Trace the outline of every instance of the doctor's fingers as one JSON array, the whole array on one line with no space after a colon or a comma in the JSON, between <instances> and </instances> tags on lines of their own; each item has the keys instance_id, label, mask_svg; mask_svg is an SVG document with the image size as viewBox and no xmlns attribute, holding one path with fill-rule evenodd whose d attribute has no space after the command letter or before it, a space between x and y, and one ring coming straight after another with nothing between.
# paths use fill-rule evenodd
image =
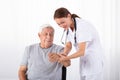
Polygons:
<instances>
[{"instance_id":1,"label":"doctor's fingers","mask_svg":"<svg viewBox=\"0 0 120 80\"><path fill-rule=\"evenodd\" d=\"M61 57L59 58L65 58L67 56L62 54L61 54L57 54Z\"/></svg>"}]
</instances>

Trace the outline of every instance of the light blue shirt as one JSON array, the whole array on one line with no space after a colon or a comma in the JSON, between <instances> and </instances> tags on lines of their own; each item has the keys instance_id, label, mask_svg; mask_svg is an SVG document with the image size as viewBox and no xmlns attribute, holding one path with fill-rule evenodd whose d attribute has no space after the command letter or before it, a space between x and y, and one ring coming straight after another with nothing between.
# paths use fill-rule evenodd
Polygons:
<instances>
[{"instance_id":1,"label":"light blue shirt","mask_svg":"<svg viewBox=\"0 0 120 80\"><path fill-rule=\"evenodd\" d=\"M64 47L53 44L51 47L47 48L41 48L39 44L39 43L31 45L27 47L26 47L23 57L21 64L22 65L28 66L27 67L28 69L26 75L27 73L28 80L61 80L62 72L62 66L64 66L58 63L57 62L53 63L48 60L48 55L50 52L59 53L64 49L62 48Z\"/></svg>"}]
</instances>

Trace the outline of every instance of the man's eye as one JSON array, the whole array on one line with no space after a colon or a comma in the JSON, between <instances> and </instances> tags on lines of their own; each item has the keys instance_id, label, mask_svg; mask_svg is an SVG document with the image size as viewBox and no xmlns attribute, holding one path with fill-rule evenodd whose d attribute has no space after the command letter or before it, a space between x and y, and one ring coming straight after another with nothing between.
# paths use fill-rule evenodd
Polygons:
<instances>
[{"instance_id":1,"label":"man's eye","mask_svg":"<svg viewBox=\"0 0 120 80\"><path fill-rule=\"evenodd\" d=\"M44 34L44 36L48 34L44 33L43 36Z\"/></svg>"}]
</instances>

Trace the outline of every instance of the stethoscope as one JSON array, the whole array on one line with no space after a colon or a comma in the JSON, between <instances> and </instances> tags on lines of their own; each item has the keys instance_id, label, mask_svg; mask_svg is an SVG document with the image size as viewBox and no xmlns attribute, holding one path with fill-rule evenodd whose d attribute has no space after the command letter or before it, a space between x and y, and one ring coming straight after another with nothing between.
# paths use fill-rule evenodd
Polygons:
<instances>
[{"instance_id":1,"label":"stethoscope","mask_svg":"<svg viewBox=\"0 0 120 80\"><path fill-rule=\"evenodd\" d=\"M61 39L61 43L64 44L66 44L67 38L68 37L69 29L67 30L66 34L65 41L63 41L63 37L65 33L66 30L64 29ZM76 30L77 30L76 26L76 22L75 18L73 18L74 22L75 31L74 36L75 45L77 43L76 36Z\"/></svg>"}]
</instances>

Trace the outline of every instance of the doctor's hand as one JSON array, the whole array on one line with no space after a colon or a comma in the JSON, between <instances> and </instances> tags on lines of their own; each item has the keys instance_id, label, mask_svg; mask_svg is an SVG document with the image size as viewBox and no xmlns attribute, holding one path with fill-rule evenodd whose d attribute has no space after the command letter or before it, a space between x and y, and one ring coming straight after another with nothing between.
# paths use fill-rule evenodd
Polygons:
<instances>
[{"instance_id":1,"label":"doctor's hand","mask_svg":"<svg viewBox=\"0 0 120 80\"><path fill-rule=\"evenodd\" d=\"M58 61L58 62L62 62L67 61L69 60L67 56L62 54L58 54L60 57Z\"/></svg>"},{"instance_id":2,"label":"doctor's hand","mask_svg":"<svg viewBox=\"0 0 120 80\"><path fill-rule=\"evenodd\" d=\"M61 54L57 54L60 55L67 56L67 54L63 52L59 53Z\"/></svg>"}]
</instances>

